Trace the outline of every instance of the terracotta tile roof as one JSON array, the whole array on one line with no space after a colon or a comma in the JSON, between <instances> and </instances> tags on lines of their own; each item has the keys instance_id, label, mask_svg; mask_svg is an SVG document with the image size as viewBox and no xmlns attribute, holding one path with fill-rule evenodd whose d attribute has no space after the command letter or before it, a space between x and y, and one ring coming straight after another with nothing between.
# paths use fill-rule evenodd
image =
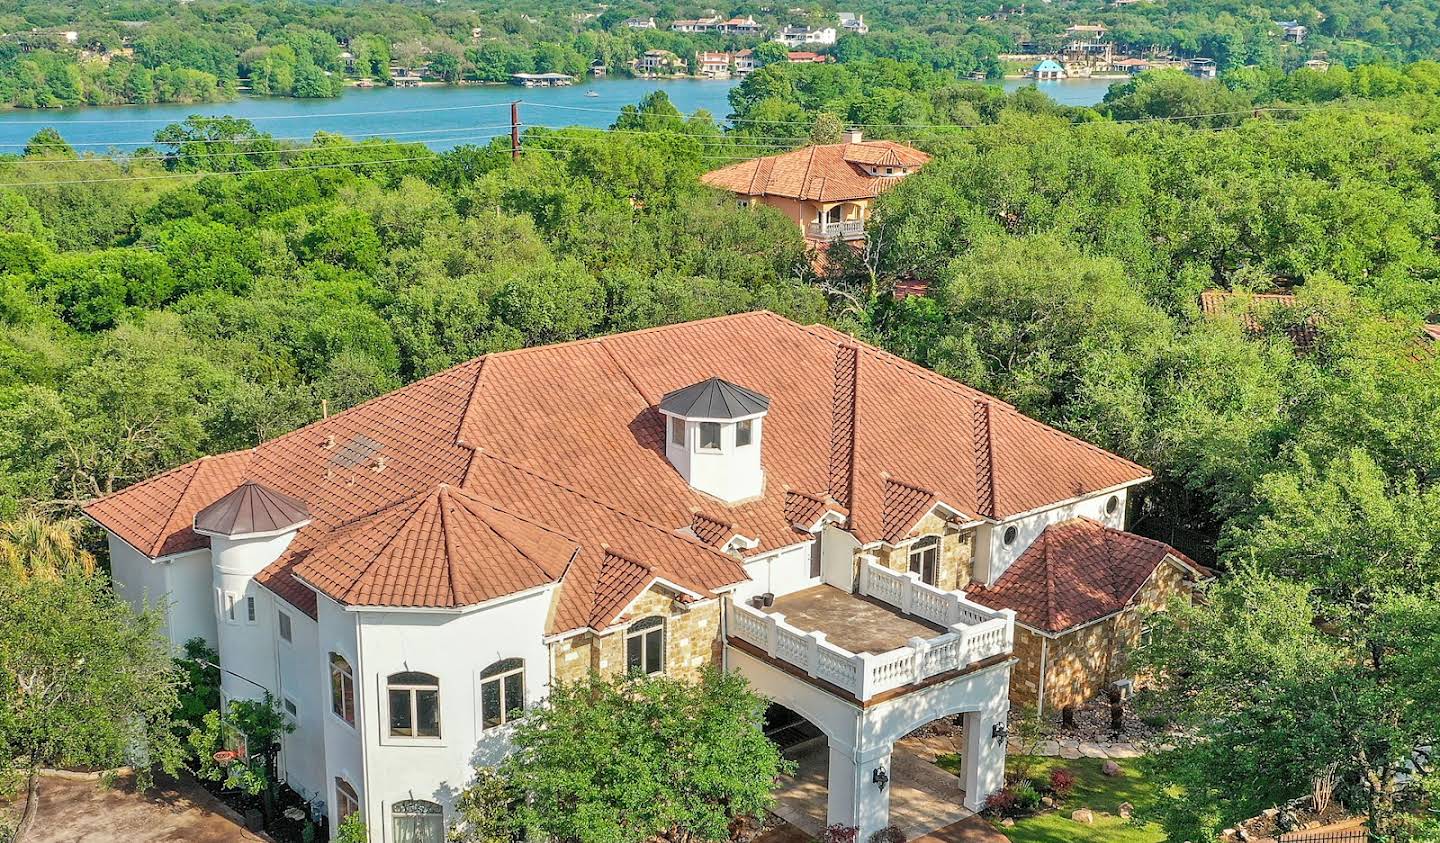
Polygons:
<instances>
[{"instance_id":1,"label":"terracotta tile roof","mask_svg":"<svg viewBox=\"0 0 1440 843\"><path fill-rule=\"evenodd\" d=\"M698 539L708 545L715 547L723 547L736 533L736 528L733 523L715 518L700 512L695 512L692 517L690 527Z\"/></svg>"},{"instance_id":2,"label":"terracotta tile roof","mask_svg":"<svg viewBox=\"0 0 1440 843\"><path fill-rule=\"evenodd\" d=\"M1192 569L1186 576L1208 576L1208 571L1165 543L1111 528L1090 519L1078 518L1048 526L989 589L975 584L966 590L968 598L988 607L1015 609L1019 623L1050 633L1060 633L1118 612L1129 605L1145 582L1169 556Z\"/></svg>"},{"instance_id":3,"label":"terracotta tile roof","mask_svg":"<svg viewBox=\"0 0 1440 843\"><path fill-rule=\"evenodd\" d=\"M149 557L156 558L208 546L208 540L190 530L195 514L235 489L244 477L253 452L241 451L198 459L135 484L89 505L86 509L87 514Z\"/></svg>"},{"instance_id":4,"label":"terracotta tile roof","mask_svg":"<svg viewBox=\"0 0 1440 843\"><path fill-rule=\"evenodd\" d=\"M564 575L552 625L558 633L585 626L610 610L614 593L628 593L635 577L615 560L634 560L705 596L745 578L740 562L688 534L697 512L759 542L746 556L803 541L795 525L824 506L846 514L860 541L882 540L919 515L919 489L968 516L987 506L1000 518L1149 477L1146 469L1031 420L995 399L823 326L802 326L765 311L481 357L239 454L198 461L103 499L86 510L97 521L149 554L204 545L190 527L194 513L249 479L306 502L313 520L257 581L312 615L315 593L292 576L298 564L308 581L337 599L441 604L538 581L541 573L507 550L519 573L488 572L493 585L465 579L471 567L441 564L469 557L470 545L441 552L431 543L411 569L394 543L402 531L432 543L437 533L481 543L485 530L445 529L417 514L441 483L481 506L575 541L581 550ZM664 457L664 417L655 409L662 395L713 376L740 383L772 398L762 433L767 490L759 498L729 506L691 489ZM976 404L989 404L992 501L977 499Z\"/></svg>"},{"instance_id":5,"label":"terracotta tile roof","mask_svg":"<svg viewBox=\"0 0 1440 843\"><path fill-rule=\"evenodd\" d=\"M1255 336L1263 335L1266 329L1263 321L1270 311L1276 308L1290 308L1296 305L1296 295L1281 293L1259 294L1238 293L1222 290L1208 290L1200 295L1200 305L1202 312L1209 316L1231 313L1238 317L1246 333ZM1304 321L1286 326L1283 330L1298 351L1308 351L1313 348L1319 336L1318 327L1313 317L1307 317Z\"/></svg>"},{"instance_id":6,"label":"terracotta tile roof","mask_svg":"<svg viewBox=\"0 0 1440 843\"><path fill-rule=\"evenodd\" d=\"M741 162L703 174L702 181L706 184L739 194L755 196L774 196L825 202L875 197L898 182L895 177L871 176L861 165L921 167L931 159L929 155L894 141L876 140L811 146L789 152Z\"/></svg>"},{"instance_id":7,"label":"terracotta tile roof","mask_svg":"<svg viewBox=\"0 0 1440 843\"><path fill-rule=\"evenodd\" d=\"M922 517L932 509L937 502L935 494L929 490L907 483L884 477L884 493L882 511L882 535L885 541L893 543L902 540Z\"/></svg>"},{"instance_id":8,"label":"terracotta tile roof","mask_svg":"<svg viewBox=\"0 0 1440 843\"><path fill-rule=\"evenodd\" d=\"M1440 342L1440 324L1425 324L1422 329L1425 335L1432 341Z\"/></svg>"},{"instance_id":9,"label":"terracotta tile roof","mask_svg":"<svg viewBox=\"0 0 1440 843\"><path fill-rule=\"evenodd\" d=\"M835 512L843 517L848 515L848 511L833 499L787 490L785 501L785 516L797 530L807 531L827 512Z\"/></svg>"},{"instance_id":10,"label":"terracotta tile roof","mask_svg":"<svg viewBox=\"0 0 1440 843\"><path fill-rule=\"evenodd\" d=\"M293 568L293 574L345 605L450 608L469 606L558 581L581 548L575 540L493 506L465 491L443 484L336 531Z\"/></svg>"}]
</instances>

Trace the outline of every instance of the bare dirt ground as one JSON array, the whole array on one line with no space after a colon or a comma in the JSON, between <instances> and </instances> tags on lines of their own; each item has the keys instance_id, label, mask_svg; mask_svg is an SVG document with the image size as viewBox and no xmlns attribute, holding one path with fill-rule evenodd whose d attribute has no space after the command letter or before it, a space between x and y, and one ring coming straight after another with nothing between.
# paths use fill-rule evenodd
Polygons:
<instances>
[{"instance_id":1,"label":"bare dirt ground","mask_svg":"<svg viewBox=\"0 0 1440 843\"><path fill-rule=\"evenodd\" d=\"M99 782L42 777L39 786L39 813L31 835L27 836L27 843L110 843L115 840L136 843L230 843L236 841L265 841L269 839L249 832L225 814L216 800L191 780L157 782L149 792L137 793L132 778L121 779L109 787Z\"/></svg>"}]
</instances>

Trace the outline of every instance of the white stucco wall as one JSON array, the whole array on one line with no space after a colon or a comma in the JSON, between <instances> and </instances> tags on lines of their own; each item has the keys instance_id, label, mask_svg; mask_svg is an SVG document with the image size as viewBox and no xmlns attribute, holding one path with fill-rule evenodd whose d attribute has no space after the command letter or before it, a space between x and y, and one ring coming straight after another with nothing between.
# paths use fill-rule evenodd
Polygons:
<instances>
[{"instance_id":1,"label":"white stucco wall","mask_svg":"<svg viewBox=\"0 0 1440 843\"><path fill-rule=\"evenodd\" d=\"M210 550L206 547L154 561L107 530L107 540L111 561L111 574L118 594L139 611L147 604L155 605L166 601L165 618L166 634L178 651L188 639L199 636L215 647L217 639L211 584Z\"/></svg>"},{"instance_id":2,"label":"white stucco wall","mask_svg":"<svg viewBox=\"0 0 1440 843\"><path fill-rule=\"evenodd\" d=\"M345 779L355 789L363 806L367 797L364 749L361 734L364 722L361 706L361 690L364 685L358 640L358 616L326 597L317 595L317 654L321 667L313 678L320 702L320 717L323 724L323 738L325 774L323 783L326 807L332 831L342 818L337 816L334 781L337 777ZM351 726L333 713L330 686L329 655L336 652L348 661L355 675L357 712L355 725Z\"/></svg>"},{"instance_id":3,"label":"white stucco wall","mask_svg":"<svg viewBox=\"0 0 1440 843\"><path fill-rule=\"evenodd\" d=\"M813 540L801 543L753 558L743 565L750 579L736 587L734 594L736 600L743 602L758 594L771 593L780 596L821 584L821 577L810 577L810 569Z\"/></svg>"},{"instance_id":4,"label":"white stucco wall","mask_svg":"<svg viewBox=\"0 0 1440 843\"><path fill-rule=\"evenodd\" d=\"M975 578L991 586L1049 525L1077 517L1086 517L1118 529L1124 529L1128 489L1120 489L1094 495L1075 501L1013 518L995 525L983 524L976 529ZM1008 546L1003 543L1004 534L1009 526L1017 527L1016 539ZM1107 503L1113 497L1117 499L1113 513L1106 513Z\"/></svg>"},{"instance_id":5,"label":"white stucco wall","mask_svg":"<svg viewBox=\"0 0 1440 843\"><path fill-rule=\"evenodd\" d=\"M508 726L482 730L480 699L480 673L495 662L507 658L524 658L526 706L531 708L547 696L550 677L549 651L542 640L552 592L549 588L512 597L466 613L436 612L365 611L349 613L358 619L359 659L357 690L361 699L359 723L368 777L362 796L372 843L391 841L390 806L402 799L420 799L442 804L448 823L455 798L468 782L475 765L496 765L510 750ZM388 733L388 698L385 681L390 674L410 670L437 675L440 688L441 738L391 738Z\"/></svg>"},{"instance_id":6,"label":"white stucco wall","mask_svg":"<svg viewBox=\"0 0 1440 843\"><path fill-rule=\"evenodd\" d=\"M288 786L307 798L318 798L329 804L334 796L328 792L325 766L325 717L329 702L322 685L314 680L317 675L329 676L324 657L319 646L319 627L316 621L287 602L271 595L272 627L275 631L272 649L275 660L280 699L294 702L296 731L284 737L281 761ZM281 641L278 631L278 616L282 612L291 619L291 642Z\"/></svg>"}]
</instances>

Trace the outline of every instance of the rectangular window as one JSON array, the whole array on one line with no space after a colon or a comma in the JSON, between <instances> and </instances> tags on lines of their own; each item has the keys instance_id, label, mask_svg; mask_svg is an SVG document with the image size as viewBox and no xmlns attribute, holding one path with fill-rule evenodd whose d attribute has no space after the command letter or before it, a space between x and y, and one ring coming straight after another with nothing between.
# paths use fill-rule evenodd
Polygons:
<instances>
[{"instance_id":1,"label":"rectangular window","mask_svg":"<svg viewBox=\"0 0 1440 843\"><path fill-rule=\"evenodd\" d=\"M493 666L482 673L481 690L482 728L488 729L504 724L524 714L524 683L523 662L515 658Z\"/></svg>"},{"instance_id":2,"label":"rectangular window","mask_svg":"<svg viewBox=\"0 0 1440 843\"><path fill-rule=\"evenodd\" d=\"M237 601L237 594L230 592L226 592L224 597L225 605L225 617L228 622L234 623L236 619L235 605Z\"/></svg>"},{"instance_id":3,"label":"rectangular window","mask_svg":"<svg viewBox=\"0 0 1440 843\"><path fill-rule=\"evenodd\" d=\"M745 420L738 422L736 430L736 446L739 447L749 446L753 440L753 420Z\"/></svg>"},{"instance_id":4,"label":"rectangular window","mask_svg":"<svg viewBox=\"0 0 1440 843\"><path fill-rule=\"evenodd\" d=\"M664 672L664 633L663 624L655 623L638 630L633 629L626 635L626 671L651 675ZM659 618L653 618L639 623L656 622Z\"/></svg>"},{"instance_id":5,"label":"rectangular window","mask_svg":"<svg viewBox=\"0 0 1440 843\"><path fill-rule=\"evenodd\" d=\"M283 703L285 711L293 718L298 719L298 707L292 699L285 697Z\"/></svg>"},{"instance_id":6,"label":"rectangular window","mask_svg":"<svg viewBox=\"0 0 1440 843\"><path fill-rule=\"evenodd\" d=\"M284 612L278 612L278 625L279 635L282 640L286 642L292 642L292 636L293 634L290 616Z\"/></svg>"},{"instance_id":7,"label":"rectangular window","mask_svg":"<svg viewBox=\"0 0 1440 843\"><path fill-rule=\"evenodd\" d=\"M919 574L922 582L933 586L937 584L938 561L940 545L940 538L933 536L919 539L911 548L908 559L910 572Z\"/></svg>"},{"instance_id":8,"label":"rectangular window","mask_svg":"<svg viewBox=\"0 0 1440 843\"><path fill-rule=\"evenodd\" d=\"M720 424L716 422L701 422L699 426L700 432L699 448L703 450L720 450L721 446L720 429Z\"/></svg>"},{"instance_id":9,"label":"rectangular window","mask_svg":"<svg viewBox=\"0 0 1440 843\"><path fill-rule=\"evenodd\" d=\"M683 446L685 443L685 422L682 418L672 417L670 421L671 435L671 440L673 444Z\"/></svg>"},{"instance_id":10,"label":"rectangular window","mask_svg":"<svg viewBox=\"0 0 1440 843\"><path fill-rule=\"evenodd\" d=\"M256 621L256 602L254 596L246 596L246 622L253 625Z\"/></svg>"},{"instance_id":11,"label":"rectangular window","mask_svg":"<svg viewBox=\"0 0 1440 843\"><path fill-rule=\"evenodd\" d=\"M391 689L389 693L390 723L390 735L395 736L414 736L413 722L410 695L410 691Z\"/></svg>"},{"instance_id":12,"label":"rectangular window","mask_svg":"<svg viewBox=\"0 0 1440 843\"><path fill-rule=\"evenodd\" d=\"M812 542L809 563L809 577L813 579L821 577L821 543L818 539Z\"/></svg>"}]
</instances>

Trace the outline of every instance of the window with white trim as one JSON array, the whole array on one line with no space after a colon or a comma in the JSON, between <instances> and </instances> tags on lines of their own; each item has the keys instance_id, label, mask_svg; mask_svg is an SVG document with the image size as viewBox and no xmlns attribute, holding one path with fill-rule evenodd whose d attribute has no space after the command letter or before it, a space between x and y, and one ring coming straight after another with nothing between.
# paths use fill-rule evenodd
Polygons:
<instances>
[{"instance_id":1,"label":"window with white trim","mask_svg":"<svg viewBox=\"0 0 1440 843\"><path fill-rule=\"evenodd\" d=\"M289 614L280 610L277 614L277 624L279 636L284 642L291 643L293 640L293 635L292 620Z\"/></svg>"},{"instance_id":2,"label":"window with white trim","mask_svg":"<svg viewBox=\"0 0 1440 843\"><path fill-rule=\"evenodd\" d=\"M256 598L252 596L245 596L246 623L250 625L255 625L257 618Z\"/></svg>"},{"instance_id":3,"label":"window with white trim","mask_svg":"<svg viewBox=\"0 0 1440 843\"><path fill-rule=\"evenodd\" d=\"M337 820L341 821L360 810L360 805L357 792L349 782L337 776L334 781L335 785L335 800Z\"/></svg>"},{"instance_id":4,"label":"window with white trim","mask_svg":"<svg viewBox=\"0 0 1440 843\"><path fill-rule=\"evenodd\" d=\"M355 726L355 702L353 670L346 659L338 653L331 652L329 656L332 702L332 710L335 715L351 726Z\"/></svg>"},{"instance_id":5,"label":"window with white trim","mask_svg":"<svg viewBox=\"0 0 1440 843\"><path fill-rule=\"evenodd\" d=\"M662 673L664 669L664 618L657 616L651 616L638 621L630 626L625 635L627 671L650 675Z\"/></svg>"},{"instance_id":6,"label":"window with white trim","mask_svg":"<svg viewBox=\"0 0 1440 843\"><path fill-rule=\"evenodd\" d=\"M495 662L481 672L481 691L482 729L488 729L502 725L522 715L524 710L524 661L518 658L510 658Z\"/></svg>"},{"instance_id":7,"label":"window with white trim","mask_svg":"<svg viewBox=\"0 0 1440 843\"><path fill-rule=\"evenodd\" d=\"M721 449L721 425L717 422L700 422L699 427L699 439L698 446L700 450L717 451Z\"/></svg>"},{"instance_id":8,"label":"window with white trim","mask_svg":"<svg viewBox=\"0 0 1440 843\"><path fill-rule=\"evenodd\" d=\"M737 422L736 431L736 447L743 447L751 445L753 441L753 428L754 420L749 419Z\"/></svg>"},{"instance_id":9,"label":"window with white trim","mask_svg":"<svg viewBox=\"0 0 1440 843\"><path fill-rule=\"evenodd\" d=\"M392 805L392 840L396 843L443 843L445 836L445 828L442 807L436 803L422 800L402 800Z\"/></svg>"},{"instance_id":10,"label":"window with white trim","mask_svg":"<svg viewBox=\"0 0 1440 843\"><path fill-rule=\"evenodd\" d=\"M391 737L420 738L440 738L440 715L438 678L430 674L416 671L406 671L389 675L387 679L389 714L389 733Z\"/></svg>"},{"instance_id":11,"label":"window with white trim","mask_svg":"<svg viewBox=\"0 0 1440 843\"><path fill-rule=\"evenodd\" d=\"M937 584L939 555L941 540L939 536L926 536L919 539L911 545L908 556L908 567L910 572L919 574L922 581L932 586Z\"/></svg>"},{"instance_id":12,"label":"window with white trim","mask_svg":"<svg viewBox=\"0 0 1440 843\"><path fill-rule=\"evenodd\" d=\"M685 429L686 423L684 419L677 417L670 417L670 430L671 442L676 445L683 446L685 443Z\"/></svg>"},{"instance_id":13,"label":"window with white trim","mask_svg":"<svg viewBox=\"0 0 1440 843\"><path fill-rule=\"evenodd\" d=\"M292 719L292 721L298 721L298 706L294 700L288 696L283 696L283 707L285 711Z\"/></svg>"}]
</instances>

